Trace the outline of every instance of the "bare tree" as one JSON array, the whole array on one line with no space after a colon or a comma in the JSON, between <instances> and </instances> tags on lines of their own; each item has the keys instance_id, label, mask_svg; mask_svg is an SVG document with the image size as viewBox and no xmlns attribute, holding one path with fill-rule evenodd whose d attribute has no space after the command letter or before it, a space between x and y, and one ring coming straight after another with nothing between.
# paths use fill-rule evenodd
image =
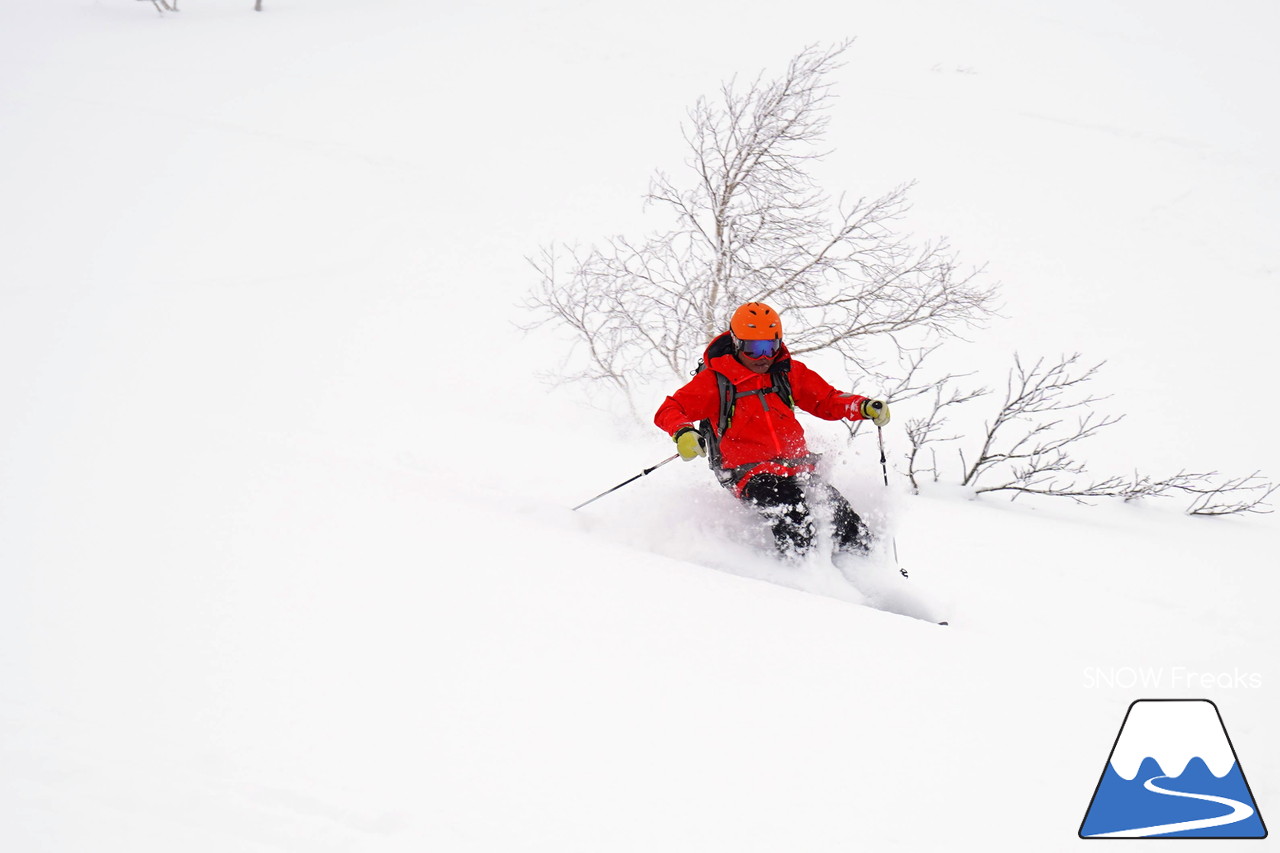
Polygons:
<instances>
[{"instance_id":1,"label":"bare tree","mask_svg":"<svg viewBox=\"0 0 1280 853\"><path fill-rule=\"evenodd\" d=\"M1207 516L1271 512L1267 499L1280 487L1255 472L1245 477L1225 478L1215 472L1198 473L1184 470L1164 478L1135 472L1130 478L1117 475L1086 479L1086 465L1075 456L1079 443L1121 420L1122 416L1099 416L1087 409L1104 398L1083 392L1082 386L1093 378L1103 363L1086 368L1078 366L1079 353L1050 363L1041 358L1028 368L1016 354L1007 380L1005 396L993 419L984 422L981 445L969 464L961 449L962 483L978 493L1005 492L1016 498L1025 494L1069 498L1080 503L1092 498L1117 498L1130 501L1183 494L1195 496L1185 512L1192 515ZM918 460L923 448L933 443L961 440L961 435L939 436L950 409L986 395L989 390L962 391L953 387L950 375L936 384L932 409L927 416L906 422L911 449L907 456L907 474L915 490L919 488L917 474L929 472L938 480L936 460L926 469Z\"/></svg>"},{"instance_id":2,"label":"bare tree","mask_svg":"<svg viewBox=\"0 0 1280 853\"><path fill-rule=\"evenodd\" d=\"M1213 516L1250 513L1265 514L1272 512L1267 500L1280 485L1264 480L1258 470L1245 477L1224 478L1216 472L1194 473L1181 471L1173 476L1159 479L1136 473L1119 495L1126 500L1151 497L1161 497L1177 493L1194 495L1193 500L1186 510L1187 514L1197 516Z\"/></svg>"},{"instance_id":3,"label":"bare tree","mask_svg":"<svg viewBox=\"0 0 1280 853\"><path fill-rule=\"evenodd\" d=\"M907 347L947 335L992 313L995 289L978 283L978 270L963 271L945 241L917 244L897 231L908 210L906 184L880 197L832 200L812 179L808 168L825 153L820 147L833 97L829 80L849 42L826 48L812 46L799 53L777 80L756 79L740 91L733 80L723 86L716 99L701 98L689 112L684 134L689 153L689 172L682 183L660 172L652 180L646 202L674 218L672 229L636 242L619 236L584 253L550 247L532 262L540 281L527 301L538 321L571 329L588 365L568 378L606 380L623 389L658 370L684 376L709 339L725 328L731 310L745 301L768 301L785 316L789 349L797 355L827 349L862 369L869 366L868 341L890 339Z\"/></svg>"},{"instance_id":4,"label":"bare tree","mask_svg":"<svg viewBox=\"0 0 1280 853\"><path fill-rule=\"evenodd\" d=\"M910 446L907 456L907 475L914 492L919 492L918 474L930 473L935 483L940 477L935 447L929 446L930 462L927 468L921 463L921 456L926 446L959 440L963 437L959 433L944 436L940 434L948 422L947 410L991 393L986 387L968 390L961 390L950 385L953 377L947 376L931 387L935 396L928 416L906 420L905 430Z\"/></svg>"},{"instance_id":5,"label":"bare tree","mask_svg":"<svg viewBox=\"0 0 1280 853\"><path fill-rule=\"evenodd\" d=\"M1078 353L1049 365L1041 358L1027 370L1017 355L1007 381L1005 398L995 417L986 423L983 442L971 465L967 463L961 484L974 487L978 493L997 491L1046 494L1079 498L1113 493L1121 481L1114 477L1082 485L1073 479L1063 481L1063 475L1081 475L1085 466L1073 458L1068 446L1095 435L1098 431L1121 420L1123 416L1097 416L1093 411L1077 417L1074 425L1066 426L1058 413L1078 413L1103 398L1088 395L1073 399L1067 396L1094 377L1101 364L1076 372L1076 364L1080 357Z\"/></svg>"}]
</instances>

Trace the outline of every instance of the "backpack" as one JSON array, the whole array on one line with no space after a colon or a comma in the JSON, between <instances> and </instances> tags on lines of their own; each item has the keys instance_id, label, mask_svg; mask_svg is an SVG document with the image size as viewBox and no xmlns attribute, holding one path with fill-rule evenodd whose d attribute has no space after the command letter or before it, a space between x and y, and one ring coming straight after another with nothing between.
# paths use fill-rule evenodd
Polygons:
<instances>
[{"instance_id":1,"label":"backpack","mask_svg":"<svg viewBox=\"0 0 1280 853\"><path fill-rule=\"evenodd\" d=\"M789 357L771 366L770 375L773 383L771 387L754 391L738 392L732 382L718 371L714 371L719 393L719 409L715 422L708 419L699 422L698 431L707 452L708 463L724 485L728 486L737 479L734 473L723 468L719 444L721 438L730 426L737 400L743 397L758 395L764 408L768 409L766 395L772 393L777 394L789 408L795 408L789 376L791 364ZM732 354L734 350L732 333L724 332L716 337L709 345L692 374L697 374L708 368L709 361L720 356Z\"/></svg>"}]
</instances>

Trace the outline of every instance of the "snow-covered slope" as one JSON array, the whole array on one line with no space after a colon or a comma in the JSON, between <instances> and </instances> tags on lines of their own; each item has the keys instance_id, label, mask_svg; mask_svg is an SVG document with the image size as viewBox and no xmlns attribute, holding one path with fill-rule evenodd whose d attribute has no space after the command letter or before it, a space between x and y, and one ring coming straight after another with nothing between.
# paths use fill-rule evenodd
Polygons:
<instances>
[{"instance_id":1,"label":"snow-covered slope","mask_svg":"<svg viewBox=\"0 0 1280 853\"><path fill-rule=\"evenodd\" d=\"M562 355L549 340L514 330L538 245L642 228L639 197L653 168L679 168L682 109L728 75L776 67L807 42L858 36L841 88L824 178L863 193L919 177L916 229L945 234L1004 281L1009 316L955 355L958 367L1006 364L1011 349L1079 350L1110 361L1107 391L1129 417L1096 448L1102 466L1280 471L1266 393L1274 303L1276 119L1245 96L1275 80L1273 52L1249 50L1274 16L1267 3L1233 7L1210 26L1157 4L1085 4L1038 16L997 3L793 4L786 16L754 19L730 4L662 5L630 17L584 3L439 7L403 0L276 2L184 0L174 16L130 0L6 3L0 10L0 846L7 850L628 850L1063 849L1070 846L1128 704L1137 697L1207 697L1219 704L1264 818L1280 789L1266 762L1277 752L1275 524L1271 518L1186 519L1174 505L1084 507L980 499L940 486L919 497L881 486L877 452L814 426L834 462L833 478L895 543L915 582L948 605L948 629L871 610L820 560L787 570L758 553L759 529L696 465L674 463L575 514L567 509L670 454L670 441L647 425L620 421L536 379Z\"/></svg>"}]
</instances>

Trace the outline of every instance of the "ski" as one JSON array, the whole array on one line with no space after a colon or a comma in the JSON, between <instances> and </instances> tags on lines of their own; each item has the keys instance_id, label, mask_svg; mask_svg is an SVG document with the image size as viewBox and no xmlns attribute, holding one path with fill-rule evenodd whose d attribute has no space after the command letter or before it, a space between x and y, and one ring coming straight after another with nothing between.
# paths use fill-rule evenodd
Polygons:
<instances>
[{"instance_id":1,"label":"ski","mask_svg":"<svg viewBox=\"0 0 1280 853\"><path fill-rule=\"evenodd\" d=\"M896 562L887 564L871 558L847 554L833 556L833 563L849 583L865 597L868 607L938 625L949 625L949 620L940 619L935 607L922 594L916 585L910 582L910 574L908 570Z\"/></svg>"}]
</instances>

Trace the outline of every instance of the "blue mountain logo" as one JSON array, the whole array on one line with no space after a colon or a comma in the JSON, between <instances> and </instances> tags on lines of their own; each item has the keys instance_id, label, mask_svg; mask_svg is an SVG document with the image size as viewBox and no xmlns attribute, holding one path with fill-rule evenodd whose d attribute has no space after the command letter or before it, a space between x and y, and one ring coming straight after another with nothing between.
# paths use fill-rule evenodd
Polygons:
<instances>
[{"instance_id":1,"label":"blue mountain logo","mask_svg":"<svg viewBox=\"0 0 1280 853\"><path fill-rule=\"evenodd\" d=\"M1215 703L1207 700L1137 700L1129 708L1078 834L1082 838L1265 838L1268 834Z\"/></svg>"}]
</instances>

